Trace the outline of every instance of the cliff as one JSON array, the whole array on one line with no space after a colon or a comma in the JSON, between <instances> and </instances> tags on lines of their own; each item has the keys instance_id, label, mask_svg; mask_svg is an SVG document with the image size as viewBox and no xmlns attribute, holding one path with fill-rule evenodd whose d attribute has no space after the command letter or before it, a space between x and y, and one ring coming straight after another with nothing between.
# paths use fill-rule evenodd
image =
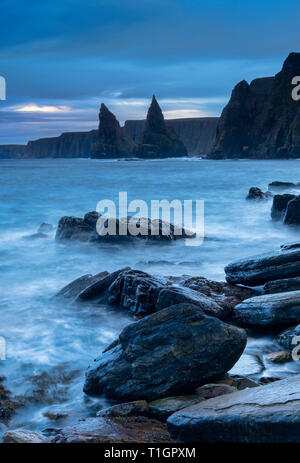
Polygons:
<instances>
[{"instance_id":1,"label":"cliff","mask_svg":"<svg viewBox=\"0 0 300 463\"><path fill-rule=\"evenodd\" d=\"M204 117L202 118L186 118L165 120L166 125L172 128L183 142L188 152L188 156L205 155L211 151L215 137L219 117ZM136 142L137 142L144 128L145 120L126 120L124 127L125 134L132 138Z\"/></svg>"},{"instance_id":2,"label":"cliff","mask_svg":"<svg viewBox=\"0 0 300 463\"><path fill-rule=\"evenodd\" d=\"M19 158L23 157L25 153L26 149L26 145L0 145L0 159Z\"/></svg>"},{"instance_id":3,"label":"cliff","mask_svg":"<svg viewBox=\"0 0 300 463\"><path fill-rule=\"evenodd\" d=\"M266 159L295 158L300 157L300 101L293 101L292 94L293 87L291 83L294 76L300 76L300 53L291 53L285 61L281 71L273 77L268 78L256 79L249 84L245 81L240 82L234 88L229 102L222 112L217 128L216 139L209 157L214 159L233 158L262 158Z\"/></svg>"}]
</instances>

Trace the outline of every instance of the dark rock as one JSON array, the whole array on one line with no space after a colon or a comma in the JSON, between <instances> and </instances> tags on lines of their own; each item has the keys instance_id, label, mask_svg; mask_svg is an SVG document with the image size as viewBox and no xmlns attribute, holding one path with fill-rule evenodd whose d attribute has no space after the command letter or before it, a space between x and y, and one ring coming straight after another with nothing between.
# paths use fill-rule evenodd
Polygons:
<instances>
[{"instance_id":1,"label":"dark rock","mask_svg":"<svg viewBox=\"0 0 300 463\"><path fill-rule=\"evenodd\" d=\"M133 141L123 133L119 123L113 113L110 112L106 106L102 102L99 115L99 123L98 142L93 145L91 151L91 158L101 158L106 159L128 157L132 155L135 145Z\"/></svg>"},{"instance_id":2,"label":"dark rock","mask_svg":"<svg viewBox=\"0 0 300 463\"><path fill-rule=\"evenodd\" d=\"M148 403L144 400L138 400L131 402L118 404L105 409L101 410L97 413L97 417L113 417L144 416L149 416L149 408Z\"/></svg>"},{"instance_id":3,"label":"dark rock","mask_svg":"<svg viewBox=\"0 0 300 463\"><path fill-rule=\"evenodd\" d=\"M291 278L283 279L272 281L265 283L264 288L264 292L267 294L277 293L282 292L295 291L300 290L300 277L294 277L296 278Z\"/></svg>"},{"instance_id":4,"label":"dark rock","mask_svg":"<svg viewBox=\"0 0 300 463\"><path fill-rule=\"evenodd\" d=\"M292 360L292 357L290 352L286 351L277 351L279 352L274 352L270 353L265 356L266 360L273 363L284 363L289 361Z\"/></svg>"},{"instance_id":5,"label":"dark rock","mask_svg":"<svg viewBox=\"0 0 300 463\"><path fill-rule=\"evenodd\" d=\"M69 240L90 241L94 242L98 240L99 236L96 229L96 223L100 215L96 212L90 212L85 215L83 219L75 217L71 217L65 216L60 219L58 225L56 233L56 240L60 241Z\"/></svg>"},{"instance_id":6,"label":"dark rock","mask_svg":"<svg viewBox=\"0 0 300 463\"><path fill-rule=\"evenodd\" d=\"M113 418L104 417L88 418L80 422L77 425L64 428L59 435L54 437L50 443L107 443L111 444L124 443L147 443L172 442L165 424L155 420L144 417L117 417Z\"/></svg>"},{"instance_id":7,"label":"dark rock","mask_svg":"<svg viewBox=\"0 0 300 463\"><path fill-rule=\"evenodd\" d=\"M288 202L285 214L283 221L285 225L300 225L300 196L299 196L294 199Z\"/></svg>"},{"instance_id":8,"label":"dark rock","mask_svg":"<svg viewBox=\"0 0 300 463\"><path fill-rule=\"evenodd\" d=\"M224 378L216 382L220 384L225 384L233 387L237 389L238 390L242 390L248 388L255 387L259 386L259 384L253 380L245 376L235 375L227 375L229 376Z\"/></svg>"},{"instance_id":9,"label":"dark rock","mask_svg":"<svg viewBox=\"0 0 300 463\"><path fill-rule=\"evenodd\" d=\"M94 281L89 284L78 294L77 301L95 300L100 301L107 297L107 292L110 286L120 274L131 269L128 267L124 268L103 276L103 278L100 273L100 278L93 277Z\"/></svg>"},{"instance_id":10,"label":"dark rock","mask_svg":"<svg viewBox=\"0 0 300 463\"><path fill-rule=\"evenodd\" d=\"M282 158L300 158L300 123L299 102L293 100L291 93L292 89L291 82L293 77L300 75L300 53L290 53L284 63L281 71L273 77L261 79L256 79L249 84L245 81L240 82L234 88L229 102L222 112L217 129L215 142L210 157L217 159L230 158L271 158L275 159Z\"/></svg>"},{"instance_id":11,"label":"dark rock","mask_svg":"<svg viewBox=\"0 0 300 463\"><path fill-rule=\"evenodd\" d=\"M169 416L177 411L192 405L199 403L205 399L197 395L190 395L188 396L169 397L161 399L158 399L149 403L149 411L152 417L162 421L166 421Z\"/></svg>"},{"instance_id":12,"label":"dark rock","mask_svg":"<svg viewBox=\"0 0 300 463\"><path fill-rule=\"evenodd\" d=\"M289 202L297 197L296 195L290 194L284 194L282 195L275 195L273 199L273 202L271 212L271 216L272 220L282 220L284 217L286 212L287 206Z\"/></svg>"},{"instance_id":13,"label":"dark rock","mask_svg":"<svg viewBox=\"0 0 300 463\"><path fill-rule=\"evenodd\" d=\"M233 314L233 318L237 323L245 325L254 326L278 325L291 324L296 322L300 322L300 290L291 292L271 294L259 296L245 300L240 304L235 307Z\"/></svg>"},{"instance_id":14,"label":"dark rock","mask_svg":"<svg viewBox=\"0 0 300 463\"><path fill-rule=\"evenodd\" d=\"M223 384L207 384L202 386L201 386L196 389L195 392L198 396L203 398L205 400L216 397L222 395L229 394L237 391L237 388L234 387L229 385Z\"/></svg>"},{"instance_id":15,"label":"dark rock","mask_svg":"<svg viewBox=\"0 0 300 463\"><path fill-rule=\"evenodd\" d=\"M273 190L281 189L282 190L291 189L296 188L300 186L300 183L285 182L279 181L273 181L268 185L268 189Z\"/></svg>"},{"instance_id":16,"label":"dark rock","mask_svg":"<svg viewBox=\"0 0 300 463\"><path fill-rule=\"evenodd\" d=\"M263 443L273 443L282 442L286 443L299 442L300 422L300 375L292 377L266 385L237 392L205 401L180 411L170 416L168 420L168 427L172 438L184 442L206 442Z\"/></svg>"},{"instance_id":17,"label":"dark rock","mask_svg":"<svg viewBox=\"0 0 300 463\"><path fill-rule=\"evenodd\" d=\"M256 187L251 187L246 198L248 200L265 200L270 198L271 196L272 198L272 193L268 192L263 192L260 188Z\"/></svg>"},{"instance_id":18,"label":"dark rock","mask_svg":"<svg viewBox=\"0 0 300 463\"><path fill-rule=\"evenodd\" d=\"M239 260L230 264L225 267L226 279L230 284L243 284L253 286L261 285L269 281L296 277L300 276L300 249L284 249L271 253L262 254Z\"/></svg>"},{"instance_id":19,"label":"dark rock","mask_svg":"<svg viewBox=\"0 0 300 463\"><path fill-rule=\"evenodd\" d=\"M299 324L282 332L277 338L277 343L278 341L279 345L291 351L299 344L300 340L300 324ZM299 337L299 339L295 338Z\"/></svg>"},{"instance_id":20,"label":"dark rock","mask_svg":"<svg viewBox=\"0 0 300 463\"><path fill-rule=\"evenodd\" d=\"M4 377L0 377L0 422L2 422L7 423L15 413L16 411L22 404L16 400L11 396L11 392L8 390L6 388L2 383L4 382L6 378Z\"/></svg>"},{"instance_id":21,"label":"dark rock","mask_svg":"<svg viewBox=\"0 0 300 463\"><path fill-rule=\"evenodd\" d=\"M135 152L135 156L148 159L151 158L155 158L178 157L187 156L187 151L184 145L172 128L166 125L161 109L158 104L154 95L148 111L146 122Z\"/></svg>"},{"instance_id":22,"label":"dark rock","mask_svg":"<svg viewBox=\"0 0 300 463\"><path fill-rule=\"evenodd\" d=\"M39 227L37 233L46 233L46 234L54 230L54 226L51 224L46 223L42 223Z\"/></svg>"},{"instance_id":23,"label":"dark rock","mask_svg":"<svg viewBox=\"0 0 300 463\"><path fill-rule=\"evenodd\" d=\"M296 242L292 243L285 244L280 246L280 249L285 250L283 251L294 249L300 248L300 243Z\"/></svg>"},{"instance_id":24,"label":"dark rock","mask_svg":"<svg viewBox=\"0 0 300 463\"><path fill-rule=\"evenodd\" d=\"M97 274L93 276L89 274L79 277L63 288L54 296L57 297L61 297L69 299L73 299L81 293L85 289L95 283L104 279L107 275L108 277L109 273L105 271Z\"/></svg>"},{"instance_id":25,"label":"dark rock","mask_svg":"<svg viewBox=\"0 0 300 463\"><path fill-rule=\"evenodd\" d=\"M136 399L154 400L159 398L192 392L198 385L207 383L225 374L236 362L244 350L246 342L246 332L236 327L229 325L213 317L208 316L196 306L188 304L179 304L160 311L126 327L120 334L118 345L101 355L87 370L84 391L88 394L105 394L109 397L129 400Z\"/></svg>"}]
</instances>

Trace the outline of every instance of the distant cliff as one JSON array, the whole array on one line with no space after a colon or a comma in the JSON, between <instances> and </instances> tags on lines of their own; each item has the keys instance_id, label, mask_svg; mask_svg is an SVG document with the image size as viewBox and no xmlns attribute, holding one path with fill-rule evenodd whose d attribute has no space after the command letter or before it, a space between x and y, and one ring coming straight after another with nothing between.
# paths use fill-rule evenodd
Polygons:
<instances>
[{"instance_id":1,"label":"distant cliff","mask_svg":"<svg viewBox=\"0 0 300 463\"><path fill-rule=\"evenodd\" d=\"M291 83L294 76L300 76L300 53L291 53L285 61L281 71L273 77L256 79L249 84L245 81L240 82L234 88L229 102L223 111L218 124L215 142L209 157L214 159L233 158L262 158L266 159L295 158L300 157L300 101L294 101L292 97L292 87Z\"/></svg>"},{"instance_id":2,"label":"distant cliff","mask_svg":"<svg viewBox=\"0 0 300 463\"><path fill-rule=\"evenodd\" d=\"M171 119L165 121L167 125L173 129L182 141L187 149L190 156L201 155L205 155L210 152L215 138L216 130L219 118L217 117L205 117L201 118L193 118ZM125 134L133 139L133 141L137 142L143 130L145 122L144 120L129 120L125 122L124 128Z\"/></svg>"},{"instance_id":3,"label":"distant cliff","mask_svg":"<svg viewBox=\"0 0 300 463\"><path fill-rule=\"evenodd\" d=\"M26 146L24 145L0 145L0 159L14 158L18 158L23 157L26 151Z\"/></svg>"}]
</instances>

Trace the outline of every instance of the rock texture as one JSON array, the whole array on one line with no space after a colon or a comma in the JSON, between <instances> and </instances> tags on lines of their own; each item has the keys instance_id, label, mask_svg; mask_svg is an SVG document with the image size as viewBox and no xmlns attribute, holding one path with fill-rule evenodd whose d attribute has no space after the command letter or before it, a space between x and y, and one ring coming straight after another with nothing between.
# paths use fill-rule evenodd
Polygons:
<instances>
[{"instance_id":1,"label":"rock texture","mask_svg":"<svg viewBox=\"0 0 300 463\"><path fill-rule=\"evenodd\" d=\"M284 217L286 212L287 206L289 202L297 197L296 195L290 194L283 194L281 195L275 195L273 199L273 202L271 212L271 216L272 220L283 220Z\"/></svg>"},{"instance_id":2,"label":"rock texture","mask_svg":"<svg viewBox=\"0 0 300 463\"><path fill-rule=\"evenodd\" d=\"M277 338L277 342L283 347L291 351L298 345L299 345L300 335L300 324L299 324L282 332ZM299 340L294 338L299 337Z\"/></svg>"},{"instance_id":3,"label":"rock texture","mask_svg":"<svg viewBox=\"0 0 300 463\"><path fill-rule=\"evenodd\" d=\"M133 416L147 416L149 413L149 408L148 403L144 400L135 401L131 402L118 404L105 409L99 411L97 414L98 417L110 417Z\"/></svg>"},{"instance_id":4,"label":"rock texture","mask_svg":"<svg viewBox=\"0 0 300 463\"><path fill-rule=\"evenodd\" d=\"M197 307L190 304L179 304L160 311L126 327L121 333L117 342L109 349L94 361L87 370L84 391L88 394L105 394L109 397L130 400L144 399L150 401L164 397L192 392L198 385L203 384L222 376L234 365L244 350L246 342L246 335L245 331L225 323L214 317L210 317Z\"/></svg>"},{"instance_id":5,"label":"rock texture","mask_svg":"<svg viewBox=\"0 0 300 463\"><path fill-rule=\"evenodd\" d=\"M196 395L191 395L187 396L169 397L160 399L150 402L149 407L149 411L150 415L156 419L160 420L165 421L169 416L177 411L195 404L202 402L204 399Z\"/></svg>"},{"instance_id":6,"label":"rock texture","mask_svg":"<svg viewBox=\"0 0 300 463\"><path fill-rule=\"evenodd\" d=\"M246 198L248 200L265 200L270 198L271 196L272 198L272 193L268 191L267 192L263 192L260 188L256 187L251 187Z\"/></svg>"},{"instance_id":7,"label":"rock texture","mask_svg":"<svg viewBox=\"0 0 300 463\"><path fill-rule=\"evenodd\" d=\"M98 141L92 146L91 155L92 158L101 158L105 159L129 157L132 155L135 145L133 141L123 133L119 123L113 113L110 112L103 102L100 108L99 121Z\"/></svg>"},{"instance_id":8,"label":"rock texture","mask_svg":"<svg viewBox=\"0 0 300 463\"><path fill-rule=\"evenodd\" d=\"M140 137L134 155L137 157L146 158L156 158L179 157L187 156L187 150L182 142L172 128L166 125L161 109L158 104L154 95L151 104L149 108L145 125Z\"/></svg>"},{"instance_id":9,"label":"rock texture","mask_svg":"<svg viewBox=\"0 0 300 463\"><path fill-rule=\"evenodd\" d=\"M292 377L266 385L237 392L205 401L197 405L189 407L170 416L168 420L168 427L173 438L183 442L223 442L246 443L283 443L300 442L300 375Z\"/></svg>"},{"instance_id":10,"label":"rock texture","mask_svg":"<svg viewBox=\"0 0 300 463\"><path fill-rule=\"evenodd\" d=\"M290 249L282 247L281 250L276 252L263 254L239 260L230 264L225 267L226 279L230 284L243 284L253 286L261 285L269 281L288 278L296 277L300 276L300 249L296 247Z\"/></svg>"},{"instance_id":11,"label":"rock texture","mask_svg":"<svg viewBox=\"0 0 300 463\"><path fill-rule=\"evenodd\" d=\"M299 226L300 224L300 196L299 196L294 199L288 202L286 210L283 221L285 225L295 225Z\"/></svg>"},{"instance_id":12,"label":"rock texture","mask_svg":"<svg viewBox=\"0 0 300 463\"><path fill-rule=\"evenodd\" d=\"M278 293L282 292L295 291L300 290L300 277L295 277L297 278L278 279L280 280L271 281L265 284L264 287L264 292L267 294Z\"/></svg>"},{"instance_id":13,"label":"rock texture","mask_svg":"<svg viewBox=\"0 0 300 463\"><path fill-rule=\"evenodd\" d=\"M291 83L293 77L300 75L300 53L290 53L284 63L281 71L273 77L256 79L249 85L245 80L236 85L233 91L229 102L222 112L217 129L216 138L210 157L217 159L230 158L298 158L300 154L300 111L299 102L293 100L292 95L293 87Z\"/></svg>"},{"instance_id":14,"label":"rock texture","mask_svg":"<svg viewBox=\"0 0 300 463\"><path fill-rule=\"evenodd\" d=\"M4 434L3 439L3 443L26 444L39 444L46 443L47 439L42 435L33 431L18 429L19 430L14 430L8 431Z\"/></svg>"}]
</instances>

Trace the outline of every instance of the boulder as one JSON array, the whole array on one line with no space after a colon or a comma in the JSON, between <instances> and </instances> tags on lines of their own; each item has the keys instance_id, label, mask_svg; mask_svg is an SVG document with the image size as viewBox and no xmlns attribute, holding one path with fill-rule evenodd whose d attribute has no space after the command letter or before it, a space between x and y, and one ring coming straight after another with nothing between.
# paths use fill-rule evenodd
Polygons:
<instances>
[{"instance_id":1,"label":"boulder","mask_svg":"<svg viewBox=\"0 0 300 463\"><path fill-rule=\"evenodd\" d=\"M294 277L296 278L291 278L283 279L272 281L265 283L264 288L264 292L267 294L282 292L295 291L300 290L300 277Z\"/></svg>"},{"instance_id":2,"label":"boulder","mask_svg":"<svg viewBox=\"0 0 300 463\"><path fill-rule=\"evenodd\" d=\"M230 394L237 391L236 387L224 384L207 384L197 388L195 391L196 395L202 398L205 400L216 397L221 395Z\"/></svg>"},{"instance_id":3,"label":"boulder","mask_svg":"<svg viewBox=\"0 0 300 463\"><path fill-rule=\"evenodd\" d=\"M192 405L199 403L205 399L197 395L189 395L187 396L169 397L161 399L158 399L149 403L149 411L151 416L156 419L163 421L167 420L169 416L177 411Z\"/></svg>"},{"instance_id":4,"label":"boulder","mask_svg":"<svg viewBox=\"0 0 300 463\"><path fill-rule=\"evenodd\" d=\"M251 187L246 198L246 200L254 200L259 201L268 199L272 197L273 196L271 192L267 191L268 192L263 192L260 188L256 187Z\"/></svg>"},{"instance_id":5,"label":"boulder","mask_svg":"<svg viewBox=\"0 0 300 463\"><path fill-rule=\"evenodd\" d=\"M300 248L294 249L283 249L270 253L263 254L245 258L229 264L225 267L226 279L230 284L243 284L253 286L261 285L269 281L296 277L300 276Z\"/></svg>"},{"instance_id":6,"label":"boulder","mask_svg":"<svg viewBox=\"0 0 300 463\"><path fill-rule=\"evenodd\" d=\"M58 292L55 296L56 297L69 299L73 299L80 294L83 290L100 281L104 279L107 275L108 277L109 273L105 271L97 274L93 276L89 274L84 275L76 279L67 285Z\"/></svg>"},{"instance_id":7,"label":"boulder","mask_svg":"<svg viewBox=\"0 0 300 463\"><path fill-rule=\"evenodd\" d=\"M51 443L107 443L111 444L132 443L155 443L172 442L165 424L155 420L144 417L116 417L112 418L106 417L98 417L96 418L88 418L79 422L77 425L64 428L60 433L51 440Z\"/></svg>"},{"instance_id":8,"label":"boulder","mask_svg":"<svg viewBox=\"0 0 300 463\"><path fill-rule=\"evenodd\" d=\"M235 364L245 348L246 342L246 334L244 330L227 324L214 317L209 317L195 305L187 304L179 304L159 311L125 327L119 336L118 343L104 353L94 361L87 370L84 388L85 393L95 395L104 394L109 397L117 399L135 400L142 399L150 401L160 398L192 392L196 387L218 378L225 374Z\"/></svg>"},{"instance_id":9,"label":"boulder","mask_svg":"<svg viewBox=\"0 0 300 463\"><path fill-rule=\"evenodd\" d=\"M76 301L96 300L99 302L103 300L107 297L107 293L110 286L120 274L121 274L125 271L131 269L128 267L126 267L109 274L103 275L103 277L98 278L94 278L93 281L84 288L77 296Z\"/></svg>"},{"instance_id":10,"label":"boulder","mask_svg":"<svg viewBox=\"0 0 300 463\"><path fill-rule=\"evenodd\" d=\"M42 435L33 431L31 431L20 429L16 429L18 430L14 430L8 431L4 434L2 442L12 444L10 443L25 444L37 444L46 443L47 439Z\"/></svg>"},{"instance_id":11,"label":"boulder","mask_svg":"<svg viewBox=\"0 0 300 463\"><path fill-rule=\"evenodd\" d=\"M300 183L287 182L277 181L273 181L268 185L268 189L271 190L283 189L283 190L287 189L291 189L296 188L300 186Z\"/></svg>"},{"instance_id":12,"label":"boulder","mask_svg":"<svg viewBox=\"0 0 300 463\"><path fill-rule=\"evenodd\" d=\"M291 351L299 344L300 336L300 324L293 327L289 328L278 335L277 340L280 346L281 346L290 351ZM299 338L298 340L295 338Z\"/></svg>"},{"instance_id":13,"label":"boulder","mask_svg":"<svg viewBox=\"0 0 300 463\"><path fill-rule=\"evenodd\" d=\"M223 442L246 443L291 443L300 441L300 376L296 375L267 385L249 389L218 397L205 401L177 412L170 416L168 420L168 427L172 438L184 442Z\"/></svg>"},{"instance_id":14,"label":"boulder","mask_svg":"<svg viewBox=\"0 0 300 463\"><path fill-rule=\"evenodd\" d=\"M60 241L71 240L76 240L85 242L89 241L93 242L98 241L99 236L96 230L96 225L97 221L100 216L95 210L86 214L83 219L75 217L65 216L60 219L58 225L56 233L56 240Z\"/></svg>"},{"instance_id":15,"label":"boulder","mask_svg":"<svg viewBox=\"0 0 300 463\"><path fill-rule=\"evenodd\" d=\"M97 417L112 417L145 416L149 415L149 408L148 403L144 400L139 400L131 402L118 404L105 409L101 410L97 413Z\"/></svg>"},{"instance_id":16,"label":"boulder","mask_svg":"<svg viewBox=\"0 0 300 463\"><path fill-rule=\"evenodd\" d=\"M274 352L270 353L265 356L266 360L273 363L284 363L289 361L292 360L292 357L290 352L286 351L277 351L279 352Z\"/></svg>"},{"instance_id":17,"label":"boulder","mask_svg":"<svg viewBox=\"0 0 300 463\"><path fill-rule=\"evenodd\" d=\"M297 197L296 195L292 194L284 194L282 195L275 195L273 198L273 202L271 210L271 216L272 220L282 220L284 217L286 212L287 206L289 202Z\"/></svg>"},{"instance_id":18,"label":"boulder","mask_svg":"<svg viewBox=\"0 0 300 463\"><path fill-rule=\"evenodd\" d=\"M285 225L300 225L300 196L299 196L287 203L287 206L283 221Z\"/></svg>"},{"instance_id":19,"label":"boulder","mask_svg":"<svg viewBox=\"0 0 300 463\"><path fill-rule=\"evenodd\" d=\"M300 322L300 291L294 291L292 292L278 293L259 296L245 300L240 304L235 307L233 314L233 320L242 325L255 326L282 325Z\"/></svg>"}]
</instances>

